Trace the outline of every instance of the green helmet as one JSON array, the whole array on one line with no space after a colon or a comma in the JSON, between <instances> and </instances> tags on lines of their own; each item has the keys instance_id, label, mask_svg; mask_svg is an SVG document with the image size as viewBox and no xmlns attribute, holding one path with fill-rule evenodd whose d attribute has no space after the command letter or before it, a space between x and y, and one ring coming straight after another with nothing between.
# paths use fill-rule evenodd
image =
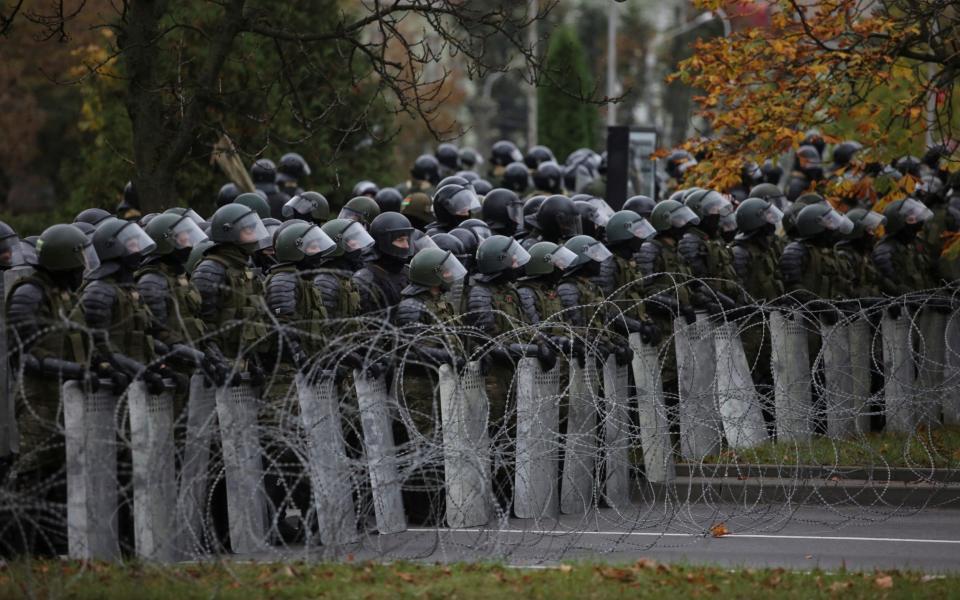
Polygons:
<instances>
[{"instance_id":1,"label":"green helmet","mask_svg":"<svg viewBox=\"0 0 960 600\"><path fill-rule=\"evenodd\" d=\"M802 207L823 203L826 204L826 199L819 194L811 192L800 195L794 202Z\"/></svg>"},{"instance_id":2,"label":"green helmet","mask_svg":"<svg viewBox=\"0 0 960 600\"><path fill-rule=\"evenodd\" d=\"M669 231L672 228L680 228L688 224L697 225L700 221L699 217L689 208L675 200L666 200L657 204L652 211L650 220L655 229L659 232Z\"/></svg>"},{"instance_id":3,"label":"green helmet","mask_svg":"<svg viewBox=\"0 0 960 600\"><path fill-rule=\"evenodd\" d=\"M703 223L708 217L716 217L719 228L724 231L734 231L737 227L732 203L720 193L713 190L698 189L685 196L684 205L692 210Z\"/></svg>"},{"instance_id":4,"label":"green helmet","mask_svg":"<svg viewBox=\"0 0 960 600\"><path fill-rule=\"evenodd\" d=\"M482 241L477 250L477 269L481 275L492 275L524 266L530 259L529 253L514 239L500 235L494 235Z\"/></svg>"},{"instance_id":5,"label":"green helmet","mask_svg":"<svg viewBox=\"0 0 960 600\"><path fill-rule=\"evenodd\" d=\"M907 198L893 202L886 207L883 213L887 220L885 227L885 231L886 235L895 235L909 225L916 225L921 224L933 216L932 211L921 202L913 198Z\"/></svg>"},{"instance_id":6,"label":"green helmet","mask_svg":"<svg viewBox=\"0 0 960 600\"><path fill-rule=\"evenodd\" d=\"M288 222L282 229L277 231L274 247L276 260L281 263L295 263L312 256L322 256L336 247L335 243L318 225L304 221L295 220Z\"/></svg>"},{"instance_id":7,"label":"green helmet","mask_svg":"<svg viewBox=\"0 0 960 600\"><path fill-rule=\"evenodd\" d=\"M91 242L81 230L71 225L59 224L49 227L44 231L36 242L37 264L47 271L58 272L83 269L84 273L88 273L94 270L99 266L100 262Z\"/></svg>"},{"instance_id":8,"label":"green helmet","mask_svg":"<svg viewBox=\"0 0 960 600\"><path fill-rule=\"evenodd\" d=\"M139 255L144 256L156 249L156 243L134 222L112 217L103 221L98 225L93 237L93 244L100 262L120 259L126 256Z\"/></svg>"},{"instance_id":9,"label":"green helmet","mask_svg":"<svg viewBox=\"0 0 960 600\"><path fill-rule=\"evenodd\" d=\"M261 219L269 218L271 214L269 205L262 195L254 192L248 192L239 195L234 199L233 203L242 205L254 210Z\"/></svg>"},{"instance_id":10,"label":"green helmet","mask_svg":"<svg viewBox=\"0 0 960 600\"><path fill-rule=\"evenodd\" d=\"M817 203L802 208L796 218L796 235L802 239L808 239L827 232L835 232L846 235L854 229L852 221L835 210L827 203Z\"/></svg>"},{"instance_id":11,"label":"green helmet","mask_svg":"<svg viewBox=\"0 0 960 600\"><path fill-rule=\"evenodd\" d=\"M282 215L284 219L309 219L317 223L322 223L328 220L330 215L329 203L323 195L317 192L311 191L306 191L291 198L282 208Z\"/></svg>"},{"instance_id":12,"label":"green helmet","mask_svg":"<svg viewBox=\"0 0 960 600\"><path fill-rule=\"evenodd\" d=\"M198 225L199 225L205 222L200 215L190 208L182 207L172 207L163 212L166 214L169 213L183 216L187 216Z\"/></svg>"},{"instance_id":13,"label":"green helmet","mask_svg":"<svg viewBox=\"0 0 960 600\"><path fill-rule=\"evenodd\" d=\"M784 200L785 200L785 194L778 186L772 183L762 183L755 186L750 190L749 195L750 198L758 198L766 200L776 205Z\"/></svg>"},{"instance_id":14,"label":"green helmet","mask_svg":"<svg viewBox=\"0 0 960 600\"><path fill-rule=\"evenodd\" d=\"M425 193L421 192L415 192L404 198L401 205L400 213L409 218L416 219L424 223L431 223L435 218L433 211L431 198Z\"/></svg>"},{"instance_id":15,"label":"green helmet","mask_svg":"<svg viewBox=\"0 0 960 600\"><path fill-rule=\"evenodd\" d=\"M552 242L545 241L534 244L529 250L530 259L524 267L525 274L530 277L541 276L551 274L557 269L563 271L576 261L577 255L566 247L558 245Z\"/></svg>"},{"instance_id":16,"label":"green helmet","mask_svg":"<svg viewBox=\"0 0 960 600\"><path fill-rule=\"evenodd\" d=\"M609 258L612 254L606 246L592 237L587 235L579 235L572 238L565 243L564 247L576 254L576 259L569 267L577 267L589 263L590 261L601 262Z\"/></svg>"},{"instance_id":17,"label":"green helmet","mask_svg":"<svg viewBox=\"0 0 960 600\"><path fill-rule=\"evenodd\" d=\"M745 235L758 231L769 225L775 226L783 219L783 213L770 200L754 197L743 200L736 211L736 223L740 234Z\"/></svg>"},{"instance_id":18,"label":"green helmet","mask_svg":"<svg viewBox=\"0 0 960 600\"><path fill-rule=\"evenodd\" d=\"M194 247L198 242L208 239L206 235L188 214L179 213L172 213L168 211L155 217L149 221L144 230L156 244L155 255L166 255L175 251Z\"/></svg>"},{"instance_id":19,"label":"green helmet","mask_svg":"<svg viewBox=\"0 0 960 600\"><path fill-rule=\"evenodd\" d=\"M250 252L270 246L271 241L267 230L257 212L246 205L234 203L221 206L214 214L211 219L209 236L214 242L234 244Z\"/></svg>"},{"instance_id":20,"label":"green helmet","mask_svg":"<svg viewBox=\"0 0 960 600\"><path fill-rule=\"evenodd\" d=\"M365 226L369 225L380 213L379 206L374 199L368 196L357 196L348 201L341 210L338 216L339 219L347 219L359 222Z\"/></svg>"},{"instance_id":21,"label":"green helmet","mask_svg":"<svg viewBox=\"0 0 960 600\"><path fill-rule=\"evenodd\" d=\"M426 248L419 251L410 262L408 278L410 282L426 287L440 287L444 289L450 289L455 282L463 278L468 272L452 252L436 248Z\"/></svg>"},{"instance_id":22,"label":"green helmet","mask_svg":"<svg viewBox=\"0 0 960 600\"><path fill-rule=\"evenodd\" d=\"M207 250L215 246L216 244L213 240L205 239L196 245L195 245L191 251L188 258L185 262L184 267L187 273L191 274L203 258Z\"/></svg>"},{"instance_id":23,"label":"green helmet","mask_svg":"<svg viewBox=\"0 0 960 600\"><path fill-rule=\"evenodd\" d=\"M871 237L875 237L877 229L886 224L887 218L883 215L877 212L861 208L856 208L847 212L846 215L853 223L854 227L850 234L846 235L846 239L854 240L861 239L868 235Z\"/></svg>"},{"instance_id":24,"label":"green helmet","mask_svg":"<svg viewBox=\"0 0 960 600\"><path fill-rule=\"evenodd\" d=\"M320 228L336 243L336 248L330 252L329 256L338 257L348 253L357 252L370 247L374 244L374 240L362 225L354 220L337 218L326 223Z\"/></svg>"},{"instance_id":25,"label":"green helmet","mask_svg":"<svg viewBox=\"0 0 960 600\"><path fill-rule=\"evenodd\" d=\"M638 214L630 210L622 210L615 213L608 221L605 231L607 242L611 245L616 245L636 239L645 240L651 237L656 233L656 229L645 219Z\"/></svg>"}]
</instances>

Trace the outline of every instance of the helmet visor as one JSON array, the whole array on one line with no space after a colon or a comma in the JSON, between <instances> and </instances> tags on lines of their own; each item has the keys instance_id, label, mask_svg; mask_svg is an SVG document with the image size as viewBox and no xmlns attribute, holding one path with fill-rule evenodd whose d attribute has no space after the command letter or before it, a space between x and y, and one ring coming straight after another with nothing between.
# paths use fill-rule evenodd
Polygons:
<instances>
[{"instance_id":1,"label":"helmet visor","mask_svg":"<svg viewBox=\"0 0 960 600\"><path fill-rule=\"evenodd\" d=\"M186 217L187 217L199 226L204 221L201 216L192 209L188 209L181 214Z\"/></svg>"},{"instance_id":2,"label":"helmet visor","mask_svg":"<svg viewBox=\"0 0 960 600\"><path fill-rule=\"evenodd\" d=\"M765 221L770 224L775 225L779 224L783 216L783 212L778 208L772 204L762 213L762 215Z\"/></svg>"},{"instance_id":3,"label":"helmet visor","mask_svg":"<svg viewBox=\"0 0 960 600\"><path fill-rule=\"evenodd\" d=\"M560 233L562 237L570 238L582 234L582 223L580 215L575 212L571 214L563 213L556 217L556 221Z\"/></svg>"},{"instance_id":4,"label":"helmet visor","mask_svg":"<svg viewBox=\"0 0 960 600\"><path fill-rule=\"evenodd\" d=\"M239 218L234 224L234 229L236 233L235 243L242 245L256 245L257 249L261 249L271 246L271 241L269 232L256 212L252 211Z\"/></svg>"},{"instance_id":5,"label":"helmet visor","mask_svg":"<svg viewBox=\"0 0 960 600\"><path fill-rule=\"evenodd\" d=\"M874 211L870 211L865 215L861 221L864 231L871 235L875 235L878 228L882 225L886 223L886 217Z\"/></svg>"},{"instance_id":6,"label":"helmet visor","mask_svg":"<svg viewBox=\"0 0 960 600\"><path fill-rule=\"evenodd\" d=\"M478 239L478 243L492 236L492 233L489 227L485 224L472 224L467 227ZM462 223L460 227L463 227Z\"/></svg>"},{"instance_id":7,"label":"helmet visor","mask_svg":"<svg viewBox=\"0 0 960 600\"><path fill-rule=\"evenodd\" d=\"M821 218L821 223L827 231L835 231L844 234L849 234L854 228L853 222L848 218L835 210L831 210Z\"/></svg>"},{"instance_id":8,"label":"helmet visor","mask_svg":"<svg viewBox=\"0 0 960 600\"><path fill-rule=\"evenodd\" d=\"M354 223L346 228L341 235L343 248L346 253L363 250L370 247L374 244L374 240L366 230L358 223Z\"/></svg>"},{"instance_id":9,"label":"helmet visor","mask_svg":"<svg viewBox=\"0 0 960 600\"><path fill-rule=\"evenodd\" d=\"M442 281L448 286L464 278L468 271L464 266L452 253L448 252L446 259L438 266L437 271Z\"/></svg>"},{"instance_id":10,"label":"helmet visor","mask_svg":"<svg viewBox=\"0 0 960 600\"><path fill-rule=\"evenodd\" d=\"M907 224L913 224L925 222L933 216L933 212L926 206L920 202L912 198L907 198L899 211Z\"/></svg>"},{"instance_id":11,"label":"helmet visor","mask_svg":"<svg viewBox=\"0 0 960 600\"><path fill-rule=\"evenodd\" d=\"M701 208L702 215L719 215L721 218L733 213L734 209L732 203L726 198L718 194L711 193L704 201Z\"/></svg>"},{"instance_id":12,"label":"helmet visor","mask_svg":"<svg viewBox=\"0 0 960 600\"><path fill-rule=\"evenodd\" d=\"M594 261L599 262L603 262L612 256L611 251L603 244L599 242L591 245L586 249L585 254Z\"/></svg>"},{"instance_id":13,"label":"helmet visor","mask_svg":"<svg viewBox=\"0 0 960 600\"><path fill-rule=\"evenodd\" d=\"M550 261L557 269L564 270L576 261L577 257L576 253L563 246L559 246L550 256Z\"/></svg>"},{"instance_id":14,"label":"helmet visor","mask_svg":"<svg viewBox=\"0 0 960 600\"><path fill-rule=\"evenodd\" d=\"M700 221L699 217L687 206L683 206L677 209L670 214L670 223L671 227L678 228L682 227L688 224L697 225Z\"/></svg>"},{"instance_id":15,"label":"helmet visor","mask_svg":"<svg viewBox=\"0 0 960 600\"><path fill-rule=\"evenodd\" d=\"M413 253L415 254L424 249L431 248L440 248L430 236L419 230L413 229L410 235L410 237L413 249Z\"/></svg>"},{"instance_id":16,"label":"helmet visor","mask_svg":"<svg viewBox=\"0 0 960 600\"><path fill-rule=\"evenodd\" d=\"M506 211L509 219L519 226L523 223L523 206L522 202L512 202L507 204Z\"/></svg>"},{"instance_id":17,"label":"helmet visor","mask_svg":"<svg viewBox=\"0 0 960 600\"><path fill-rule=\"evenodd\" d=\"M0 266L9 267L23 263L23 259L21 247L21 243L18 236L12 235L0 240Z\"/></svg>"},{"instance_id":18,"label":"helmet visor","mask_svg":"<svg viewBox=\"0 0 960 600\"><path fill-rule=\"evenodd\" d=\"M510 268L514 268L514 269L522 267L530 260L530 254L515 240L513 240L507 250L507 258L510 263Z\"/></svg>"},{"instance_id":19,"label":"helmet visor","mask_svg":"<svg viewBox=\"0 0 960 600\"><path fill-rule=\"evenodd\" d=\"M469 189L464 189L455 194L447 200L449 212L454 215L464 217L469 217L473 212L481 210L481 204L478 197L474 191Z\"/></svg>"},{"instance_id":20,"label":"helmet visor","mask_svg":"<svg viewBox=\"0 0 960 600\"><path fill-rule=\"evenodd\" d=\"M319 227L315 226L309 229L299 241L300 247L305 256L312 256L325 254L333 249L336 245L334 241Z\"/></svg>"},{"instance_id":21,"label":"helmet visor","mask_svg":"<svg viewBox=\"0 0 960 600\"><path fill-rule=\"evenodd\" d=\"M304 215L309 215L314 207L314 203L298 195L292 198L284 204L281 210L281 214L285 219L289 219Z\"/></svg>"},{"instance_id":22,"label":"helmet visor","mask_svg":"<svg viewBox=\"0 0 960 600\"><path fill-rule=\"evenodd\" d=\"M171 228L172 234L172 240L176 249L192 248L202 241L207 239L207 235L200 228L198 224L191 219L187 214Z\"/></svg>"},{"instance_id":23,"label":"helmet visor","mask_svg":"<svg viewBox=\"0 0 960 600\"><path fill-rule=\"evenodd\" d=\"M591 218L595 225L599 227L605 227L615 212L602 198L593 198L586 202L596 210L591 211Z\"/></svg>"},{"instance_id":24,"label":"helmet visor","mask_svg":"<svg viewBox=\"0 0 960 600\"><path fill-rule=\"evenodd\" d=\"M366 222L366 217L363 213L356 211L351 208L344 206L338 215L338 219L345 219L360 222Z\"/></svg>"},{"instance_id":25,"label":"helmet visor","mask_svg":"<svg viewBox=\"0 0 960 600\"><path fill-rule=\"evenodd\" d=\"M645 219L641 218L630 225L629 230L632 235L640 239L645 240L651 237L656 233L656 229Z\"/></svg>"},{"instance_id":26,"label":"helmet visor","mask_svg":"<svg viewBox=\"0 0 960 600\"><path fill-rule=\"evenodd\" d=\"M155 242L143 230L137 223L130 222L119 230L116 235L116 240L123 245L125 255L135 255L133 254L145 255L149 254L156 246Z\"/></svg>"},{"instance_id":27,"label":"helmet visor","mask_svg":"<svg viewBox=\"0 0 960 600\"><path fill-rule=\"evenodd\" d=\"M81 249L79 249L84 266L84 276L96 270L100 265L100 260L91 242L87 242Z\"/></svg>"}]
</instances>

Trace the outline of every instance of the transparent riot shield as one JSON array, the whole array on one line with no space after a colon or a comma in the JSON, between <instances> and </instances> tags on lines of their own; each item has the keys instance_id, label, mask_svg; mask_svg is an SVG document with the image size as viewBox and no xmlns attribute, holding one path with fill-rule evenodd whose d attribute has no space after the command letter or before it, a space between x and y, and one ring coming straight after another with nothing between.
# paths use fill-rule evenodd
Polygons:
<instances>
[{"instance_id":1,"label":"transparent riot shield","mask_svg":"<svg viewBox=\"0 0 960 600\"><path fill-rule=\"evenodd\" d=\"M481 526L489 523L492 506L492 495L490 441L487 425L489 414L489 405L478 361L474 361L467 364L462 375L458 377L451 365L441 365L439 369L446 503L446 520L449 527L454 528Z\"/></svg>"},{"instance_id":2,"label":"transparent riot shield","mask_svg":"<svg viewBox=\"0 0 960 600\"><path fill-rule=\"evenodd\" d=\"M190 380L186 430L181 455L177 500L178 546L181 558L186 559L202 552L202 541L209 526L204 518L208 487L208 474L211 444L217 431L216 398L216 388L201 375L195 373Z\"/></svg>"},{"instance_id":3,"label":"transparent riot shield","mask_svg":"<svg viewBox=\"0 0 960 600\"><path fill-rule=\"evenodd\" d=\"M605 501L609 506L622 508L628 505L630 500L630 425L629 402L629 382L628 365L617 365L615 354L611 354L606 359L603 366L603 397L604 413L602 430L603 436L603 454L604 474L603 490Z\"/></svg>"},{"instance_id":4,"label":"transparent riot shield","mask_svg":"<svg viewBox=\"0 0 960 600\"><path fill-rule=\"evenodd\" d=\"M682 317L674 320L674 342L676 355L679 398L680 452L686 461L699 462L705 456L719 453L722 436L722 426L716 396L716 364L714 326L708 321L706 313L698 313L696 322L688 325Z\"/></svg>"},{"instance_id":5,"label":"transparent riot shield","mask_svg":"<svg viewBox=\"0 0 960 600\"><path fill-rule=\"evenodd\" d=\"M733 323L722 323L715 328L716 372L718 405L727 441L731 448L737 449L754 447L767 440L767 433L761 406L760 397L755 388L742 343Z\"/></svg>"},{"instance_id":6,"label":"transparent riot shield","mask_svg":"<svg viewBox=\"0 0 960 600\"><path fill-rule=\"evenodd\" d=\"M886 418L886 430L893 432L909 433L913 431L917 422L917 417L913 399L915 385L911 333L911 318L905 313L895 319L885 314L881 322L883 345L884 383L884 410Z\"/></svg>"},{"instance_id":7,"label":"transparent riot shield","mask_svg":"<svg viewBox=\"0 0 960 600\"><path fill-rule=\"evenodd\" d=\"M942 410L945 425L960 425L960 312L953 312L947 318L945 338L945 355L944 392L942 398Z\"/></svg>"},{"instance_id":8,"label":"transparent riot shield","mask_svg":"<svg viewBox=\"0 0 960 600\"><path fill-rule=\"evenodd\" d=\"M174 520L176 499L175 458L173 422L173 395L172 384L160 395L149 394L143 381L134 381L128 389L128 403L133 476L133 498L135 547L137 556L146 560L169 562L177 558Z\"/></svg>"},{"instance_id":9,"label":"transparent riot shield","mask_svg":"<svg viewBox=\"0 0 960 600\"><path fill-rule=\"evenodd\" d=\"M844 324L821 325L822 353L824 381L824 388L823 392L826 415L827 434L830 439L839 440L851 437L856 432L856 412L852 390L853 384L851 363L849 326Z\"/></svg>"},{"instance_id":10,"label":"transparent riot shield","mask_svg":"<svg viewBox=\"0 0 960 600\"><path fill-rule=\"evenodd\" d=\"M559 467L559 400L560 370L566 366L559 362L551 371L544 371L537 360L532 358L523 358L517 364L517 410L516 463L514 489L514 511L519 518L554 518L558 515L559 505L558 485Z\"/></svg>"},{"instance_id":11,"label":"transparent riot shield","mask_svg":"<svg viewBox=\"0 0 960 600\"><path fill-rule=\"evenodd\" d=\"M584 368L580 366L577 360L570 361L570 377L567 416L567 425L564 437L564 449L560 497L560 511L565 514L579 514L585 512L593 505L595 472L598 446L597 417L599 402L599 377L595 355L587 355Z\"/></svg>"},{"instance_id":12,"label":"transparent riot shield","mask_svg":"<svg viewBox=\"0 0 960 600\"><path fill-rule=\"evenodd\" d=\"M401 491L402 485L397 463L397 454L392 427L392 420L396 399L389 387L385 376L375 379L367 377L355 370L354 376L363 433L365 457L370 479L377 530L381 535L405 531L407 527Z\"/></svg>"},{"instance_id":13,"label":"transparent riot shield","mask_svg":"<svg viewBox=\"0 0 960 600\"><path fill-rule=\"evenodd\" d=\"M872 365L872 332L870 323L864 316L859 316L847 326L849 339L850 357L850 370L852 406L854 413L854 424L856 433L863 434L870 432L871 369Z\"/></svg>"},{"instance_id":14,"label":"transparent riot shield","mask_svg":"<svg viewBox=\"0 0 960 600\"><path fill-rule=\"evenodd\" d=\"M245 383L239 385L219 387L216 392L216 404L225 472L230 540L233 552L243 554L264 551L267 546L268 515L263 476L262 453L258 438L257 399L251 386Z\"/></svg>"},{"instance_id":15,"label":"transparent riot shield","mask_svg":"<svg viewBox=\"0 0 960 600\"><path fill-rule=\"evenodd\" d=\"M68 553L71 559L112 561L120 558L118 535L117 423L116 417L117 401L109 381L102 381L98 391L89 393L77 381L67 381L62 387L67 465L67 511Z\"/></svg>"},{"instance_id":16,"label":"transparent riot shield","mask_svg":"<svg viewBox=\"0 0 960 600\"><path fill-rule=\"evenodd\" d=\"M924 308L918 315L916 320L918 327L915 346L917 373L914 397L918 422L929 427L939 425L944 385L945 347L947 316L941 312L930 308Z\"/></svg>"},{"instance_id":17,"label":"transparent riot shield","mask_svg":"<svg viewBox=\"0 0 960 600\"><path fill-rule=\"evenodd\" d=\"M634 353L633 366L637 403L639 432L643 456L646 479L653 483L662 483L675 480L675 467L670 436L668 414L664 400L660 364L657 347L642 342L640 334L634 333L630 335L629 342Z\"/></svg>"},{"instance_id":18,"label":"transparent riot shield","mask_svg":"<svg viewBox=\"0 0 960 600\"><path fill-rule=\"evenodd\" d=\"M811 440L813 408L809 351L806 328L801 321L779 311L770 313L771 353L771 369L774 383L776 435L779 442L805 442Z\"/></svg>"},{"instance_id":19,"label":"transparent riot shield","mask_svg":"<svg viewBox=\"0 0 960 600\"><path fill-rule=\"evenodd\" d=\"M18 451L18 446L14 400L9 369L9 358L5 302L7 285L5 285L6 273L4 272L0 278L0 459Z\"/></svg>"},{"instance_id":20,"label":"transparent riot shield","mask_svg":"<svg viewBox=\"0 0 960 600\"><path fill-rule=\"evenodd\" d=\"M342 431L338 394L332 377L323 377L314 383L305 376L298 373L296 380L301 418L307 443L308 466L311 480L312 496L318 522L321 542L327 546L354 542L358 539L357 520L353 498L353 484Z\"/></svg>"}]
</instances>

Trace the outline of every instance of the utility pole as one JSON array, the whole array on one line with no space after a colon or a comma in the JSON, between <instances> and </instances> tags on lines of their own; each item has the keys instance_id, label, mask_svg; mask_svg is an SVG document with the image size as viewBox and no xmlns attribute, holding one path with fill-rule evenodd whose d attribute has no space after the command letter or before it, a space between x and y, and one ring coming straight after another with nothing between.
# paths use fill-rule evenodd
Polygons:
<instances>
[{"instance_id":1,"label":"utility pole","mask_svg":"<svg viewBox=\"0 0 960 600\"><path fill-rule=\"evenodd\" d=\"M537 90L535 81L531 81L527 91L528 118L527 119L527 148L537 144L538 138L538 113ZM539 10L539 0L529 0L529 13L531 21L527 31L527 41L533 56L536 56L536 50L538 35L537 18Z\"/></svg>"},{"instance_id":2,"label":"utility pole","mask_svg":"<svg viewBox=\"0 0 960 600\"><path fill-rule=\"evenodd\" d=\"M610 2L608 9L607 50L607 55L606 94L608 98L614 98L618 93L619 87L617 79L617 55L616 41L619 17L619 3L615 2ZM607 125L612 126L616 125L616 119L617 105L613 102L608 102L607 107Z\"/></svg>"}]
</instances>

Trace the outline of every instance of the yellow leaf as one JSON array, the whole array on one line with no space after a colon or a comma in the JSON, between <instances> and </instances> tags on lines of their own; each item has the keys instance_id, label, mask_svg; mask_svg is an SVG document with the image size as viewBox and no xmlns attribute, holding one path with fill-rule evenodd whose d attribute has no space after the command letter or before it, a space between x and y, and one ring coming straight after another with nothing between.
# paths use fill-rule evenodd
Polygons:
<instances>
[{"instance_id":1,"label":"yellow leaf","mask_svg":"<svg viewBox=\"0 0 960 600\"><path fill-rule=\"evenodd\" d=\"M728 529L725 524L721 522L713 525L710 529L710 532L713 537L722 537L727 535L730 533Z\"/></svg>"}]
</instances>

